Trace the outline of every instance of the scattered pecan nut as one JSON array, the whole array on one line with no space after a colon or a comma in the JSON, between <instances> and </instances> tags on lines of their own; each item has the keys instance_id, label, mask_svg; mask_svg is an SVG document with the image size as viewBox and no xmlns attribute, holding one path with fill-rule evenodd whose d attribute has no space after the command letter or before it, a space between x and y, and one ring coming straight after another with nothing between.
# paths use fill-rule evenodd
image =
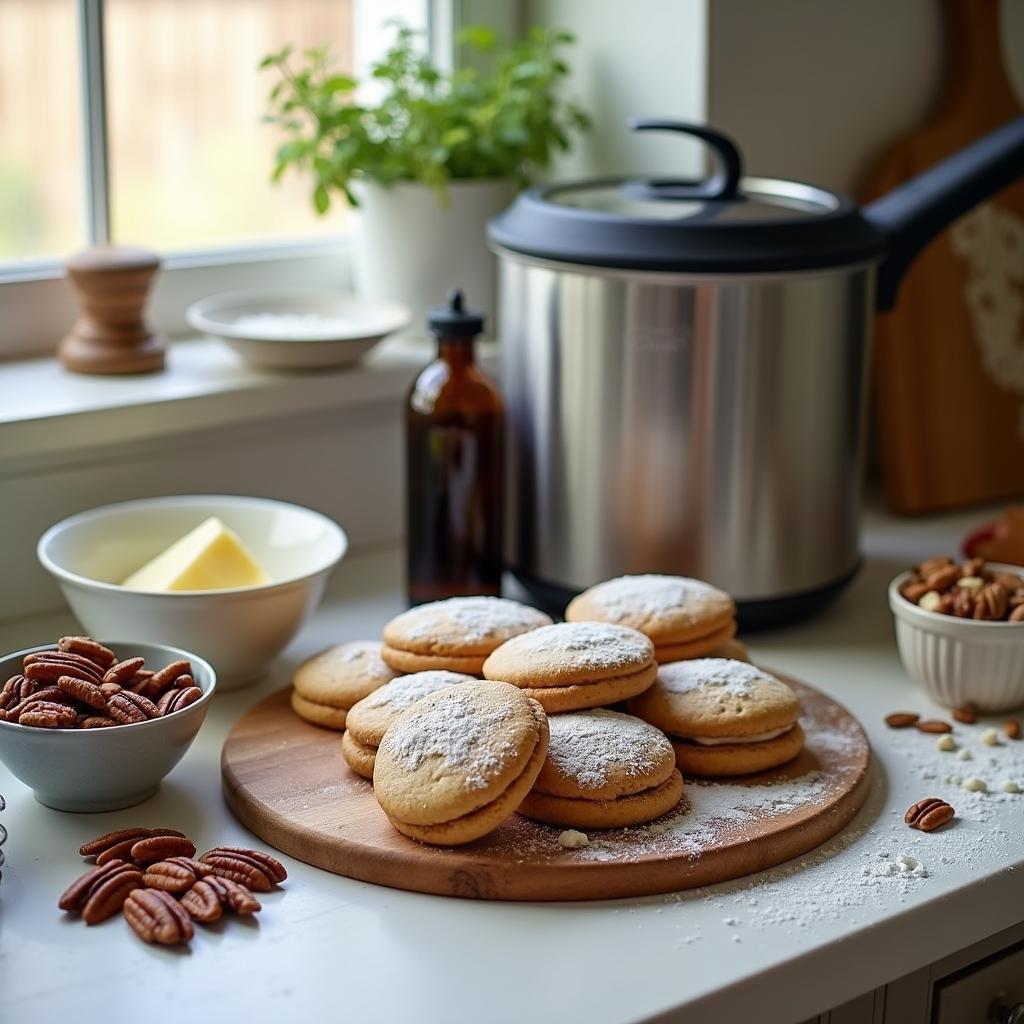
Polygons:
<instances>
[{"instance_id":1,"label":"scattered pecan nut","mask_svg":"<svg viewBox=\"0 0 1024 1024\"><path fill-rule=\"evenodd\" d=\"M187 857L183 855L174 858L151 863L145 868L144 880L147 887L178 894L187 892L205 873L193 869L192 864L203 866Z\"/></svg>"},{"instance_id":2,"label":"scattered pecan nut","mask_svg":"<svg viewBox=\"0 0 1024 1024\"><path fill-rule=\"evenodd\" d=\"M170 837L188 839L178 830L158 828L154 829L140 828L130 828L113 832L97 838L83 845L79 851L82 856L95 858L97 864L103 864L117 858L128 860L132 859L132 851L135 845L143 840L159 837ZM163 859L157 856L156 860Z\"/></svg>"},{"instance_id":3,"label":"scattered pecan nut","mask_svg":"<svg viewBox=\"0 0 1024 1024\"><path fill-rule=\"evenodd\" d=\"M950 804L938 798L931 797L918 802L913 805L907 810L904 820L911 827L926 832L934 831L949 822L955 815L955 810Z\"/></svg>"},{"instance_id":4,"label":"scattered pecan nut","mask_svg":"<svg viewBox=\"0 0 1024 1024\"><path fill-rule=\"evenodd\" d=\"M974 724L977 720L977 716L975 708L971 705L965 705L960 707L953 709L951 713L953 718L958 722L965 724Z\"/></svg>"},{"instance_id":5,"label":"scattered pecan nut","mask_svg":"<svg viewBox=\"0 0 1024 1024\"><path fill-rule=\"evenodd\" d=\"M161 890L142 888L131 892L123 905L122 912L131 927L144 942L166 945L174 945L189 942L193 936L194 931L190 916L170 894Z\"/></svg>"},{"instance_id":6,"label":"scattered pecan nut","mask_svg":"<svg viewBox=\"0 0 1024 1024\"><path fill-rule=\"evenodd\" d=\"M93 886L81 911L82 918L87 925L99 923L113 916L121 910L130 893L144 886L142 871L125 863Z\"/></svg>"},{"instance_id":7,"label":"scattered pecan nut","mask_svg":"<svg viewBox=\"0 0 1024 1024\"><path fill-rule=\"evenodd\" d=\"M942 734L952 732L952 726L947 722L935 719L917 721L916 728L922 732L932 734Z\"/></svg>"},{"instance_id":8,"label":"scattered pecan nut","mask_svg":"<svg viewBox=\"0 0 1024 1024\"><path fill-rule=\"evenodd\" d=\"M1020 722L1016 719L1009 719L1004 724L1004 733L1008 739L1015 740L1021 738L1022 728Z\"/></svg>"},{"instance_id":9,"label":"scattered pecan nut","mask_svg":"<svg viewBox=\"0 0 1024 1024\"><path fill-rule=\"evenodd\" d=\"M71 884L59 898L58 907L62 910L67 911L80 910L87 899L90 891L100 882L113 873L123 867L128 866L126 861L119 859L114 859L103 865L98 865L82 875Z\"/></svg>"},{"instance_id":10,"label":"scattered pecan nut","mask_svg":"<svg viewBox=\"0 0 1024 1024\"><path fill-rule=\"evenodd\" d=\"M195 920L204 923L213 923L222 916L222 904L219 891L205 880L198 880L181 896L181 907Z\"/></svg>"},{"instance_id":11,"label":"scattered pecan nut","mask_svg":"<svg viewBox=\"0 0 1024 1024\"><path fill-rule=\"evenodd\" d=\"M909 712L894 712L884 717L885 724L891 728L899 729L914 726L918 722L920 717L918 714Z\"/></svg>"},{"instance_id":12,"label":"scattered pecan nut","mask_svg":"<svg viewBox=\"0 0 1024 1024\"><path fill-rule=\"evenodd\" d=\"M130 851L130 856L138 865L149 865L175 856L192 857L196 852L196 847L189 838L183 836L170 834L160 834L141 839L134 843Z\"/></svg>"},{"instance_id":13,"label":"scattered pecan nut","mask_svg":"<svg viewBox=\"0 0 1024 1024\"><path fill-rule=\"evenodd\" d=\"M229 847L215 847L202 855L201 862L208 865L216 876L240 883L254 892L269 892L273 886L285 880L287 873L283 865L269 854L245 848Z\"/></svg>"}]
</instances>

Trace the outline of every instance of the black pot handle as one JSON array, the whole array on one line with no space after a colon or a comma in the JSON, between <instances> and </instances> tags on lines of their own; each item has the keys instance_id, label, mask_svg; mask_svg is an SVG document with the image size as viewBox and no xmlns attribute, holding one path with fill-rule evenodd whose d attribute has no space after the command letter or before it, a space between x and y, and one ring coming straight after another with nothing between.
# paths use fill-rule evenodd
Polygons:
<instances>
[{"instance_id":1,"label":"black pot handle","mask_svg":"<svg viewBox=\"0 0 1024 1024\"><path fill-rule=\"evenodd\" d=\"M667 200L735 200L739 198L738 187L742 172L742 159L737 146L729 137L705 126L665 119L634 119L627 122L630 129L636 131L674 131L699 138L711 147L717 159L717 166L714 173L703 181L695 182L678 179L633 179L623 186L627 193L636 198Z\"/></svg>"},{"instance_id":2,"label":"black pot handle","mask_svg":"<svg viewBox=\"0 0 1024 1024\"><path fill-rule=\"evenodd\" d=\"M878 309L884 311L893 308L901 280L920 250L955 219L1024 175L1024 117L1018 117L871 203L864 210L865 217L887 238L888 255L879 270L876 301Z\"/></svg>"}]
</instances>

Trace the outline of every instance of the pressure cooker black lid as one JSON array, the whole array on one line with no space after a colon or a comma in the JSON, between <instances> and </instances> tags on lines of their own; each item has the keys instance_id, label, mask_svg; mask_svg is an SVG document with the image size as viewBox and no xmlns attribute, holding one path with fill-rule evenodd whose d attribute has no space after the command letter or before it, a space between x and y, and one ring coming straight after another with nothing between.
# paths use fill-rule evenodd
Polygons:
<instances>
[{"instance_id":1,"label":"pressure cooker black lid","mask_svg":"<svg viewBox=\"0 0 1024 1024\"><path fill-rule=\"evenodd\" d=\"M742 176L740 151L728 137L704 127L673 121L633 121L635 130L672 130L699 137L712 147L719 166L709 179L697 182L673 179L607 179L538 187L523 192L510 207L491 221L488 230L491 243L517 253L560 262L613 268L702 273L757 273L806 270L852 264L880 258L885 247L881 234L862 216L856 204L846 196L800 182Z\"/></svg>"}]
</instances>

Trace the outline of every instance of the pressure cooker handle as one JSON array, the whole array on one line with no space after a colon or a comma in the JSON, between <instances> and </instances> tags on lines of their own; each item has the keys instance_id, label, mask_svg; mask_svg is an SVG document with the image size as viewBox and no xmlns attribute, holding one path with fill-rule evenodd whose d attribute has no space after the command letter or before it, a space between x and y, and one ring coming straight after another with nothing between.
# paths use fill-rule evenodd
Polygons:
<instances>
[{"instance_id":1,"label":"pressure cooker handle","mask_svg":"<svg viewBox=\"0 0 1024 1024\"><path fill-rule=\"evenodd\" d=\"M742 159L737 146L729 137L705 126L666 119L634 119L629 119L628 126L635 131L672 131L693 136L707 143L715 153L717 164L715 171L708 179L698 182L675 179L635 179L625 183L624 188L629 194L637 198L670 200L734 200L739 198L738 187L742 172Z\"/></svg>"},{"instance_id":2,"label":"pressure cooker handle","mask_svg":"<svg viewBox=\"0 0 1024 1024\"><path fill-rule=\"evenodd\" d=\"M864 215L885 237L888 243L888 254L879 271L876 303L879 311L893 308L901 280L920 250L949 224L961 215L1024 175L1024 117L1018 117L876 200L865 208Z\"/></svg>"}]
</instances>

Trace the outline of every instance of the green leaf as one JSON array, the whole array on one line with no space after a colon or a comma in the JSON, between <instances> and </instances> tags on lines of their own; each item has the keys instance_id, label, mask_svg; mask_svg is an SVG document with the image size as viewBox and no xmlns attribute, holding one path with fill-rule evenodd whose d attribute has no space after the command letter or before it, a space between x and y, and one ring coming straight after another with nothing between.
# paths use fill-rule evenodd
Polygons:
<instances>
[{"instance_id":1,"label":"green leaf","mask_svg":"<svg viewBox=\"0 0 1024 1024\"><path fill-rule=\"evenodd\" d=\"M484 51L493 49L497 45L498 39L497 32L492 27L484 25L476 25L463 28L456 35L456 43L468 45L476 49Z\"/></svg>"},{"instance_id":2,"label":"green leaf","mask_svg":"<svg viewBox=\"0 0 1024 1024\"><path fill-rule=\"evenodd\" d=\"M314 189L313 196L313 203L317 214L322 215L326 213L330 205L330 198L327 188L322 184L318 183Z\"/></svg>"}]
</instances>

